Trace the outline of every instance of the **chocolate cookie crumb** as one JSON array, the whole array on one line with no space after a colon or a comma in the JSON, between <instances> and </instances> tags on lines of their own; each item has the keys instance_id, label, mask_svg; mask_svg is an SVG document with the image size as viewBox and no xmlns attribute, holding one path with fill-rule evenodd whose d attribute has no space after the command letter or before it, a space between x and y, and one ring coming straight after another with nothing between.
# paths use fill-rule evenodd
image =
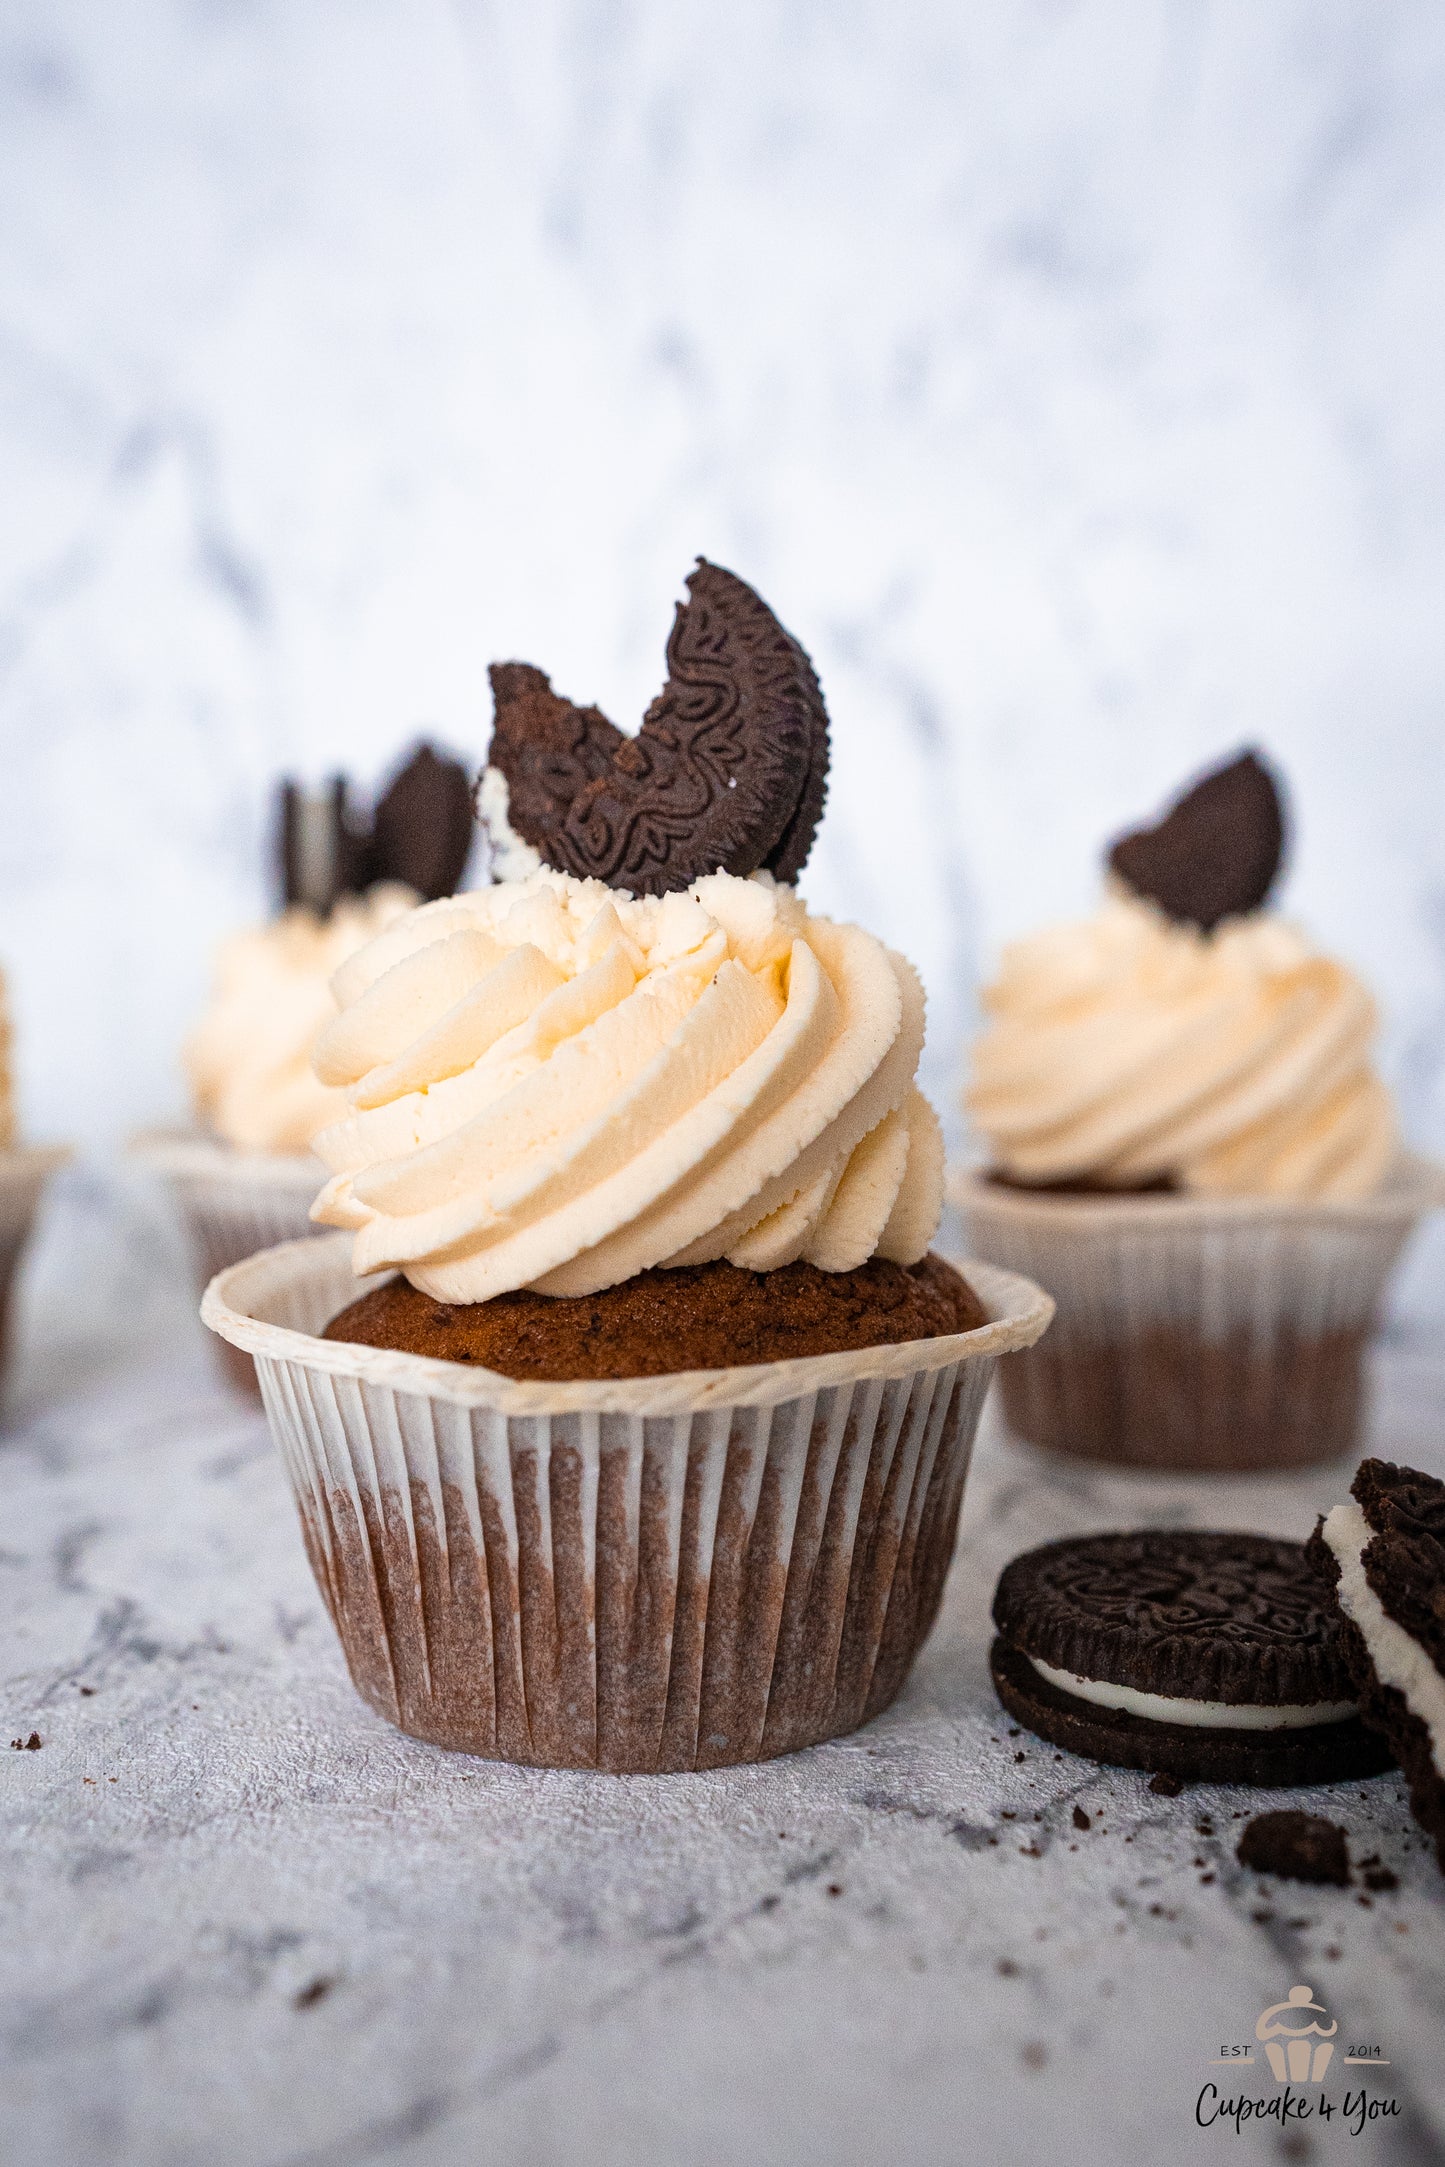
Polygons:
<instances>
[{"instance_id":1,"label":"chocolate cookie crumb","mask_svg":"<svg viewBox=\"0 0 1445 2167\"><path fill-rule=\"evenodd\" d=\"M1259 1815L1246 1824L1236 1851L1239 1863L1256 1871L1310 1883L1348 1887L1350 1872L1345 1830L1323 1818L1293 1809Z\"/></svg>"},{"instance_id":2,"label":"chocolate cookie crumb","mask_svg":"<svg viewBox=\"0 0 1445 2167\"><path fill-rule=\"evenodd\" d=\"M1148 1788L1154 1794L1171 1798L1180 1796L1185 1786L1179 1778L1165 1771L1159 1771L1152 1776Z\"/></svg>"},{"instance_id":3,"label":"chocolate cookie crumb","mask_svg":"<svg viewBox=\"0 0 1445 2167\"><path fill-rule=\"evenodd\" d=\"M1386 1892L1398 1889L1399 1879L1393 1870L1382 1866L1374 1866L1364 1871L1362 1876L1366 1889L1376 1892Z\"/></svg>"},{"instance_id":4,"label":"chocolate cookie crumb","mask_svg":"<svg viewBox=\"0 0 1445 2167\"><path fill-rule=\"evenodd\" d=\"M1081 1831L1089 1831L1092 1826L1091 1816L1079 1806L1075 1804L1072 1815L1073 1825Z\"/></svg>"}]
</instances>

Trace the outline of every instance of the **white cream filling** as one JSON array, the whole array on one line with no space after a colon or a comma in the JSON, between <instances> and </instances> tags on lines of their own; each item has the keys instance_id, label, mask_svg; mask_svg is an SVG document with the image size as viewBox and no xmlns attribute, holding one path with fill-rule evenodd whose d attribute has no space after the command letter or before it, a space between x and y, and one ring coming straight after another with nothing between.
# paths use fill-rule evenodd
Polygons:
<instances>
[{"instance_id":1,"label":"white cream filling","mask_svg":"<svg viewBox=\"0 0 1445 2167\"><path fill-rule=\"evenodd\" d=\"M477 794L478 815L488 831L492 850L491 872L494 879L500 881L525 880L540 869L543 862L539 852L512 828L509 819L509 789L505 774L489 764L484 771Z\"/></svg>"},{"instance_id":2,"label":"white cream filling","mask_svg":"<svg viewBox=\"0 0 1445 2167\"><path fill-rule=\"evenodd\" d=\"M1380 1683L1400 1691L1411 1713L1427 1726L1435 1768L1445 1774L1445 1682L1426 1649L1388 1615L1367 1580L1362 1556L1373 1535L1362 1509L1353 1501L1336 1506L1324 1520L1323 1534L1341 1569L1337 1594L1341 1609L1360 1631Z\"/></svg>"},{"instance_id":3,"label":"white cream filling","mask_svg":"<svg viewBox=\"0 0 1445 2167\"><path fill-rule=\"evenodd\" d=\"M1030 1656L1029 1661L1045 1680L1060 1690L1103 1707L1126 1711L1146 1719L1208 1729L1271 1731L1308 1728L1343 1720L1358 1713L1355 1701L1270 1705L1243 1705L1162 1695L1108 1682L1077 1676Z\"/></svg>"}]
</instances>

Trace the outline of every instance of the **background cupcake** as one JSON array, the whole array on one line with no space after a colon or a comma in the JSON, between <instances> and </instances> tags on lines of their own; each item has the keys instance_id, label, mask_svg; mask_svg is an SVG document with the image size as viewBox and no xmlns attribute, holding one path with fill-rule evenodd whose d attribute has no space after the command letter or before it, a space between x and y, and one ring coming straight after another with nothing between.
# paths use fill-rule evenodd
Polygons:
<instances>
[{"instance_id":1,"label":"background cupcake","mask_svg":"<svg viewBox=\"0 0 1445 2167\"><path fill-rule=\"evenodd\" d=\"M1041 933L1010 948L984 997L985 1025L973 1049L965 1106L989 1153L984 1171L960 1175L954 1188L977 1252L1038 1275L1060 1303L1054 1334L1004 1379L1006 1411L1020 1434L1058 1449L1146 1466L1239 1468L1296 1465L1345 1452L1359 1435L1362 1360L1388 1273L1415 1222L1438 1192L1434 1176L1403 1152L1389 1095L1374 1068L1375 1003L1354 974L1264 907L1282 864L1285 824L1278 789L1265 764L1249 752L1197 783L1157 827L1127 835L1111 849L1109 891L1093 919Z\"/></svg>"},{"instance_id":2,"label":"background cupcake","mask_svg":"<svg viewBox=\"0 0 1445 2167\"><path fill-rule=\"evenodd\" d=\"M6 980L0 971L0 1379L3 1379L9 1340L11 1300L20 1262L48 1177L69 1156L62 1147L26 1147L21 1143L11 1061L12 1033Z\"/></svg>"},{"instance_id":3,"label":"background cupcake","mask_svg":"<svg viewBox=\"0 0 1445 2167\"><path fill-rule=\"evenodd\" d=\"M367 820L341 776L315 795L286 782L280 794L276 844L284 907L271 923L232 936L219 953L211 1002L183 1049L196 1120L193 1131L147 1137L136 1147L149 1165L164 1177L184 1218L201 1286L216 1272L260 1248L313 1233L309 1207L325 1172L309 1147L316 1132L343 1109L341 1098L317 1081L309 1060L316 1037L337 1010L329 985L338 966L420 899L453 891L464 871L472 834L469 781L461 765L422 745L394 777ZM253 1383L250 1363L227 1363L242 1383Z\"/></svg>"},{"instance_id":4,"label":"background cupcake","mask_svg":"<svg viewBox=\"0 0 1445 2167\"><path fill-rule=\"evenodd\" d=\"M498 710L487 802L542 862L523 878L410 912L337 972L338 1016L317 1042L317 1074L346 1097L346 1115L315 1140L331 1174L315 1215L355 1237L258 1258L212 1285L202 1314L252 1354L297 1493L310 1555L359 1688L391 1720L438 1743L520 1761L629 1769L686 1768L763 1758L853 1728L897 1693L940 1601L981 1397L996 1356L1042 1331L1051 1307L1035 1287L984 1267L976 1290L929 1250L943 1201L940 1131L914 1080L925 1034L922 991L910 964L860 929L811 916L794 890L824 803L827 715L807 656L742 580L701 563L668 643L669 679L635 739L556 695L541 672L513 663L492 672ZM359 1276L399 1269L403 1277L363 1295Z\"/></svg>"}]
</instances>

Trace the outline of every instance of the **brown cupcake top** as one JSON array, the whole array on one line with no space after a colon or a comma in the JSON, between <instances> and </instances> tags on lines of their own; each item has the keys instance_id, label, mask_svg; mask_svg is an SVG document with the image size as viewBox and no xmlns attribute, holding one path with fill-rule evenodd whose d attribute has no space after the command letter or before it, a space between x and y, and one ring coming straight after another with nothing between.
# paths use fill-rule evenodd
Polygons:
<instances>
[{"instance_id":1,"label":"brown cupcake top","mask_svg":"<svg viewBox=\"0 0 1445 2167\"><path fill-rule=\"evenodd\" d=\"M323 1337L480 1366L512 1378L539 1381L615 1380L703 1369L723 1369L925 1339L976 1329L988 1316L970 1285L950 1266L931 1253L911 1268L876 1258L849 1272L832 1273L798 1262L764 1274L717 1262L690 1268L649 1270L595 1295L553 1299L522 1289L470 1306L439 1303L399 1278L367 1293L328 1323Z\"/></svg>"}]
</instances>

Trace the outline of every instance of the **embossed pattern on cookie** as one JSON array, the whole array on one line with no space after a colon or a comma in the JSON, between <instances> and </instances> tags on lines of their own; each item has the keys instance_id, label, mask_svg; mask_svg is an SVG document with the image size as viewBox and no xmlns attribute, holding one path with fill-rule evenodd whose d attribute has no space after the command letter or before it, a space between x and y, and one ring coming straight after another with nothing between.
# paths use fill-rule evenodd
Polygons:
<instances>
[{"instance_id":1,"label":"embossed pattern on cookie","mask_svg":"<svg viewBox=\"0 0 1445 2167\"><path fill-rule=\"evenodd\" d=\"M764 868L783 881L794 881L807 858L826 795L828 724L822 695L808 655L749 586L735 575L700 558L677 612L667 648L668 678L634 738L623 733L596 707L580 707L555 693L545 673L521 662L494 665L490 673L497 713L488 763L506 778L509 826L556 869L638 893L666 893L719 869L743 876Z\"/></svg>"}]
</instances>

